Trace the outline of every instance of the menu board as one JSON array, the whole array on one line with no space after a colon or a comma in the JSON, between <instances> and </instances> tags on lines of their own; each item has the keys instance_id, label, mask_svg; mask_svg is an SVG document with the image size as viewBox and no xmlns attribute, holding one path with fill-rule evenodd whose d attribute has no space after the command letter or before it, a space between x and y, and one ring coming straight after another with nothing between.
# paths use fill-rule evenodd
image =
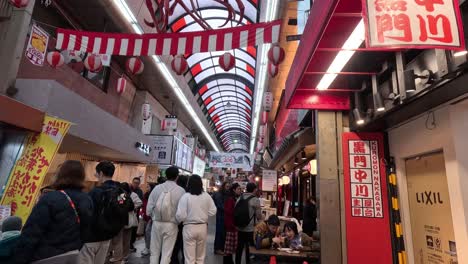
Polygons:
<instances>
[{"instance_id":1,"label":"menu board","mask_svg":"<svg viewBox=\"0 0 468 264\"><path fill-rule=\"evenodd\" d=\"M277 171L275 170L263 170L262 185L262 191L277 191Z\"/></svg>"},{"instance_id":2,"label":"menu board","mask_svg":"<svg viewBox=\"0 0 468 264\"><path fill-rule=\"evenodd\" d=\"M175 165L181 169L191 172L192 172L193 162L193 151L185 144L180 140L176 138L175 139L174 146L175 158L174 165Z\"/></svg>"}]
</instances>

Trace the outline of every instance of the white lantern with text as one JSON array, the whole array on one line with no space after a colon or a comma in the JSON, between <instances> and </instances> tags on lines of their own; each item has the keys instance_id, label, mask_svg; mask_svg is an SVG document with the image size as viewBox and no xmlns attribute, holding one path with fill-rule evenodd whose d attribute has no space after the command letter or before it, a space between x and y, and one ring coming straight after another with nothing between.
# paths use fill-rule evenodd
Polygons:
<instances>
[{"instance_id":1,"label":"white lantern with text","mask_svg":"<svg viewBox=\"0 0 468 264\"><path fill-rule=\"evenodd\" d=\"M152 113L151 105L149 103L145 103L143 104L142 105L142 116L143 120L147 120L151 117Z\"/></svg>"}]
</instances>

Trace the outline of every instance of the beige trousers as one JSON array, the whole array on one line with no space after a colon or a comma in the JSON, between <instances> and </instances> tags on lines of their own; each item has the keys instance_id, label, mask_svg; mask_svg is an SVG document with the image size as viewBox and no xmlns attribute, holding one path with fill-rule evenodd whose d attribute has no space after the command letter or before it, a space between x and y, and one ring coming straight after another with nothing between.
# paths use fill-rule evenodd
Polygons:
<instances>
[{"instance_id":1,"label":"beige trousers","mask_svg":"<svg viewBox=\"0 0 468 264\"><path fill-rule=\"evenodd\" d=\"M83 264L104 264L106 260L107 255L110 243L110 240L106 241L89 243L84 244L82 248L78 257L78 263Z\"/></svg>"},{"instance_id":2,"label":"beige trousers","mask_svg":"<svg viewBox=\"0 0 468 264\"><path fill-rule=\"evenodd\" d=\"M167 222L163 222L153 221L152 227L150 248L151 254L150 260L150 264L169 264L171 260L172 254L177 237L178 231L178 227L175 223ZM158 261L161 254L161 262Z\"/></svg>"},{"instance_id":3,"label":"beige trousers","mask_svg":"<svg viewBox=\"0 0 468 264\"><path fill-rule=\"evenodd\" d=\"M188 224L189 225L184 225L183 230L183 236L184 248L185 264L204 264L205 262L206 249L207 231L207 224L192 225Z\"/></svg>"},{"instance_id":4,"label":"beige trousers","mask_svg":"<svg viewBox=\"0 0 468 264\"><path fill-rule=\"evenodd\" d=\"M125 228L120 231L118 235L111 240L111 248L114 252L111 258L115 261L120 261L129 256L130 252L130 251L131 229L125 229Z\"/></svg>"}]
</instances>

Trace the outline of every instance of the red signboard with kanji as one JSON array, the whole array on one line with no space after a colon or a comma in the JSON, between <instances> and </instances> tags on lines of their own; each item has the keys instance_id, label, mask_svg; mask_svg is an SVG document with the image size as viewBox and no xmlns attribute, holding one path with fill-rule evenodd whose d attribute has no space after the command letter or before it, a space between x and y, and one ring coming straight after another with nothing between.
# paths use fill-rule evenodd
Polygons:
<instances>
[{"instance_id":1,"label":"red signboard with kanji","mask_svg":"<svg viewBox=\"0 0 468 264\"><path fill-rule=\"evenodd\" d=\"M383 264L392 264L392 252L389 211L389 203L387 195L387 187L386 170L383 160L384 156L383 135L380 133L343 133L343 152L345 199L347 249L348 264L376 263Z\"/></svg>"},{"instance_id":2,"label":"red signboard with kanji","mask_svg":"<svg viewBox=\"0 0 468 264\"><path fill-rule=\"evenodd\" d=\"M428 49L432 48L453 49L465 49L463 29L458 0L362 0L363 6L364 17L366 25L367 36L366 40L368 48L405 48Z\"/></svg>"}]
</instances>

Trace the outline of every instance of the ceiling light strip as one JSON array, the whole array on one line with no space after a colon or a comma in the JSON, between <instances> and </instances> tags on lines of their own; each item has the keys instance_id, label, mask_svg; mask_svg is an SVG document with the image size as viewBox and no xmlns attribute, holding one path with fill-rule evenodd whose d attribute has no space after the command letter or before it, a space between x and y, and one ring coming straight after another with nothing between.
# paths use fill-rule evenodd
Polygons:
<instances>
[{"instance_id":1,"label":"ceiling light strip","mask_svg":"<svg viewBox=\"0 0 468 264\"><path fill-rule=\"evenodd\" d=\"M267 77L267 66L268 62L267 53L271 46L271 44L264 44L260 47L260 57L256 57L260 59L260 66L257 70L258 75L258 79L256 79L255 102L253 112L252 130L250 146L250 153L253 154L255 149L256 142L259 123L261 110L262 110L263 96L265 89ZM265 22L269 22L275 19L279 4L278 0L270 0L267 4L266 16L265 17Z\"/></svg>"},{"instance_id":2,"label":"ceiling light strip","mask_svg":"<svg viewBox=\"0 0 468 264\"><path fill-rule=\"evenodd\" d=\"M342 50L338 52L338 53L326 72L332 72L330 73L324 74L317 87L318 90L327 90L339 74L335 73L340 73L355 53L356 49L359 48L365 39L365 30L364 21L361 19L360 21L346 41L342 47Z\"/></svg>"},{"instance_id":3,"label":"ceiling light strip","mask_svg":"<svg viewBox=\"0 0 468 264\"><path fill-rule=\"evenodd\" d=\"M211 145L214 150L219 152L219 149L216 144L212 137L213 133L209 133L208 131L192 107L189 101L185 96L181 88L167 67L165 63L162 62L159 56L153 55L152 58L155 64L160 70L167 81L178 98L189 114L195 122L201 131L205 136ZM131 10L124 0L114 0L113 2L119 10L123 16L132 26L133 31L139 34L144 34L142 29Z\"/></svg>"}]
</instances>

